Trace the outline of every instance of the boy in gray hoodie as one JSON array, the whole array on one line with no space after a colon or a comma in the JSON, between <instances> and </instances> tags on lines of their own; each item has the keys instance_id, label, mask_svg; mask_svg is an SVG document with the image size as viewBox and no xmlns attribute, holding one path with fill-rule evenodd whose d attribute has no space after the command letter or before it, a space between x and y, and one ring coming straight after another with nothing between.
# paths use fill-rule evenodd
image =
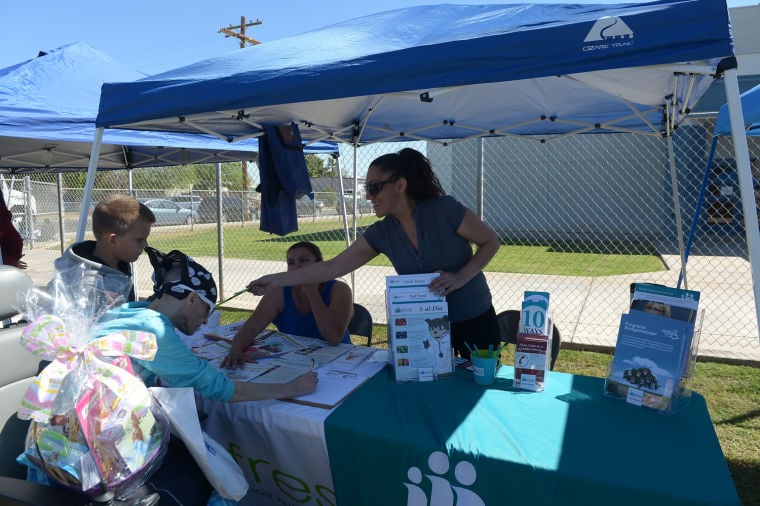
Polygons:
<instances>
[{"instance_id":1,"label":"boy in gray hoodie","mask_svg":"<svg viewBox=\"0 0 760 506\"><path fill-rule=\"evenodd\" d=\"M153 212L146 206L128 195L115 194L97 204L92 213L92 227L95 240L87 240L73 244L65 251L64 255L55 261L56 271L60 272L81 264L89 271L93 271L103 277L104 288L109 292L124 295L127 302L136 300L132 280L132 262L136 261L147 245L147 240L155 219Z\"/></svg>"}]
</instances>

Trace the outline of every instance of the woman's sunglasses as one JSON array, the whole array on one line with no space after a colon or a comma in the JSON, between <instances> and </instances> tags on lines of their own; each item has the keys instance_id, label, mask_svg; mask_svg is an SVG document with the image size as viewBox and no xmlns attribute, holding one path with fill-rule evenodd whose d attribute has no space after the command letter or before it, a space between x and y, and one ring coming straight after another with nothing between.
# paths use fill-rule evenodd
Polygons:
<instances>
[{"instance_id":1,"label":"woman's sunglasses","mask_svg":"<svg viewBox=\"0 0 760 506\"><path fill-rule=\"evenodd\" d=\"M393 178L382 181L371 182L365 184L365 189L367 193L373 197L377 196L380 192L385 184L390 183L395 181Z\"/></svg>"}]
</instances>

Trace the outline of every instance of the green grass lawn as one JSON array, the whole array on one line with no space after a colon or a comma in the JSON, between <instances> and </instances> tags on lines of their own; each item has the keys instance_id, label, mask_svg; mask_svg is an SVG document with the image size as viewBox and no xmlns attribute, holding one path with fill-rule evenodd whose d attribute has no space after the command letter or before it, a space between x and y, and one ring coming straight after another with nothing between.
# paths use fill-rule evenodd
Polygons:
<instances>
[{"instance_id":1,"label":"green grass lawn","mask_svg":"<svg viewBox=\"0 0 760 506\"><path fill-rule=\"evenodd\" d=\"M631 242L606 242L550 241L531 243L503 240L501 249L486 268L491 272L503 272L595 277L646 272L662 271L665 267L653 247L645 243ZM229 258L282 261L288 246L298 241L311 241L319 246L325 259L334 257L346 248L341 222L336 220L313 221L301 226L301 230L285 237L280 237L260 231L257 225L226 224L224 234L225 256ZM163 251L168 251L182 245L181 249L191 256L217 256L217 232L214 226L201 226L191 230L166 230L156 227L148 240L151 246ZM379 255L367 265L386 266L392 265L384 255ZM364 217L358 221L358 235L362 234L362 228L376 220L372 217Z\"/></svg>"}]
</instances>

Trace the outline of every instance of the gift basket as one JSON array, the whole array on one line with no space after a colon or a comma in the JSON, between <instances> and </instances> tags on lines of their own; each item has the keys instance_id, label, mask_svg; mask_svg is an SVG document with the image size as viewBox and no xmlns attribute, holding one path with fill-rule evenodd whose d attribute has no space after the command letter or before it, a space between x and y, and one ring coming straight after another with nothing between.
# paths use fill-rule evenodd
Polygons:
<instances>
[{"instance_id":1,"label":"gift basket","mask_svg":"<svg viewBox=\"0 0 760 506\"><path fill-rule=\"evenodd\" d=\"M27 293L23 306L30 323L22 332L21 345L49 363L36 378L25 395L18 412L19 418L31 420L24 453L17 459L31 468L30 476L41 470L52 481L93 498L105 492L112 492L117 498L126 497L146 482L163 461L169 438L168 419L141 380L135 375L128 357L150 360L156 353L156 337L149 333L128 331L115 333L93 340L88 337L94 326L105 317L107 310L124 302L130 284L124 292L113 291L113 282L105 283L100 275L80 265L58 273L46 290L32 289Z\"/></svg>"}]
</instances>

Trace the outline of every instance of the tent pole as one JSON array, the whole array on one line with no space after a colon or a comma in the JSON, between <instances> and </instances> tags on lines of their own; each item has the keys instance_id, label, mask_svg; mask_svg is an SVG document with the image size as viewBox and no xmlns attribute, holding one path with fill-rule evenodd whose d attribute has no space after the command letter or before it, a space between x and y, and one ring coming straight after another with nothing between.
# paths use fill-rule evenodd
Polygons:
<instances>
[{"instance_id":1,"label":"tent pole","mask_svg":"<svg viewBox=\"0 0 760 506\"><path fill-rule=\"evenodd\" d=\"M345 201L344 195L345 195L343 178L339 162L340 158L339 156L334 158L335 162L335 167L337 171L338 185L338 189L339 193L337 202L343 218L342 217L346 249L351 243L349 235Z\"/></svg>"},{"instance_id":2,"label":"tent pole","mask_svg":"<svg viewBox=\"0 0 760 506\"><path fill-rule=\"evenodd\" d=\"M690 229L685 251L685 258L682 265L682 271L679 276L677 288L681 288L681 282L685 275L685 266L688 259L698 224L706 191L709 181L713 160L717 145L718 140L717 136L714 136L711 148L708 157L707 163L695 208L694 215Z\"/></svg>"},{"instance_id":3,"label":"tent pole","mask_svg":"<svg viewBox=\"0 0 760 506\"><path fill-rule=\"evenodd\" d=\"M139 299L137 295L139 291L139 285L138 280L139 280L137 263L133 261L131 265L132 271L132 275L133 289L136 297ZM134 190L133 183L133 173L131 168L127 169L128 183L128 193L132 198L137 198Z\"/></svg>"},{"instance_id":4,"label":"tent pole","mask_svg":"<svg viewBox=\"0 0 760 506\"><path fill-rule=\"evenodd\" d=\"M684 288L688 289L686 270L686 258L683 237L682 221L678 185L675 164L675 160L672 135L668 135L666 139L671 176L671 183L673 194L678 244L681 261L681 274L683 278Z\"/></svg>"},{"instance_id":5,"label":"tent pole","mask_svg":"<svg viewBox=\"0 0 760 506\"><path fill-rule=\"evenodd\" d=\"M357 229L357 219L356 215L357 209L357 200L358 182L357 175L358 153L358 137L355 135L353 146L353 188L352 197L354 201L353 210L353 225L351 235L351 243L355 242ZM352 271L350 276L352 293L356 294L356 276L355 271ZM344 218L346 217L345 206L344 207Z\"/></svg>"},{"instance_id":6,"label":"tent pole","mask_svg":"<svg viewBox=\"0 0 760 506\"><path fill-rule=\"evenodd\" d=\"M59 232L59 239L61 255L65 254L65 230L64 209L64 205L62 191L62 173L57 171L56 178L56 183L58 195L58 210Z\"/></svg>"},{"instance_id":7,"label":"tent pole","mask_svg":"<svg viewBox=\"0 0 760 506\"><path fill-rule=\"evenodd\" d=\"M746 135L736 67L726 69L724 75L724 82L734 148L734 153L740 190L749 258L752 278L757 322L760 324L760 262L760 229L758 225L758 217L753 184L753 178L750 165L748 145Z\"/></svg>"},{"instance_id":8,"label":"tent pole","mask_svg":"<svg viewBox=\"0 0 760 506\"><path fill-rule=\"evenodd\" d=\"M224 300L224 278L223 274L224 258L224 238L222 218L223 216L222 189L221 163L216 161L215 165L216 187L217 209L217 232L218 254L218 283L217 291L219 300Z\"/></svg>"},{"instance_id":9,"label":"tent pole","mask_svg":"<svg viewBox=\"0 0 760 506\"><path fill-rule=\"evenodd\" d=\"M82 206L80 213L75 241L78 242L83 240L88 218L88 213L92 196L92 192L94 185L94 181L99 160L99 155L103 138L104 128L100 127L96 129L91 151L86 180L82 201Z\"/></svg>"},{"instance_id":10,"label":"tent pole","mask_svg":"<svg viewBox=\"0 0 760 506\"><path fill-rule=\"evenodd\" d=\"M479 219L484 220L484 175L485 153L485 141L483 137L478 137L478 162L477 185L477 208Z\"/></svg>"}]
</instances>

